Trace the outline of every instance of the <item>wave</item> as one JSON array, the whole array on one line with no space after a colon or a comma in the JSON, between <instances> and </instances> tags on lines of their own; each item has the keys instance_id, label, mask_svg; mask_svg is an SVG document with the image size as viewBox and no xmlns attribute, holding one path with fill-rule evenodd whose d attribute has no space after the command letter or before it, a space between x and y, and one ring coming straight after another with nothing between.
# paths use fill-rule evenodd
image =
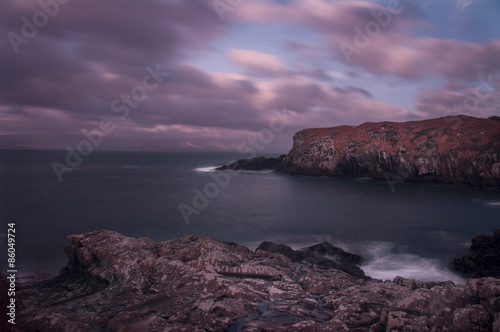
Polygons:
<instances>
[{"instance_id":1,"label":"wave","mask_svg":"<svg viewBox=\"0 0 500 332\"><path fill-rule=\"evenodd\" d=\"M373 278L385 280L391 280L397 276L424 281L445 281L450 280L457 284L465 284L466 280L460 276L454 273L449 269L438 259L426 258L411 254L397 254L383 251L380 255L369 260L364 264L360 266L367 275Z\"/></svg>"},{"instance_id":2,"label":"wave","mask_svg":"<svg viewBox=\"0 0 500 332\"><path fill-rule=\"evenodd\" d=\"M489 207L498 208L500 208L500 200L494 200L490 201L487 201L483 203L485 205Z\"/></svg>"},{"instance_id":3,"label":"wave","mask_svg":"<svg viewBox=\"0 0 500 332\"><path fill-rule=\"evenodd\" d=\"M364 258L364 263L359 267L364 271L366 275L376 279L387 280L392 280L397 276L424 281L446 281L450 280L457 284L465 284L466 279L450 270L442 260L435 258L422 257L414 253L401 252L395 243L386 241L373 241L349 244L338 244L338 246L349 252L357 253Z\"/></svg>"},{"instance_id":4,"label":"wave","mask_svg":"<svg viewBox=\"0 0 500 332\"><path fill-rule=\"evenodd\" d=\"M386 280L393 280L396 276L423 281L446 281L450 280L457 284L465 284L466 279L450 270L442 260L435 258L422 257L414 253L400 252L397 247L396 243L384 241L343 242L334 240L329 237L323 238L318 236L315 241L308 240L304 241L297 241L291 244L287 244L295 250L303 249L320 242L326 241L346 251L360 255L364 259L364 263L359 267L364 271L367 276L377 279ZM247 242L248 247L254 250L258 246L257 242ZM278 241L272 241L276 243L288 243L282 238Z\"/></svg>"}]
</instances>

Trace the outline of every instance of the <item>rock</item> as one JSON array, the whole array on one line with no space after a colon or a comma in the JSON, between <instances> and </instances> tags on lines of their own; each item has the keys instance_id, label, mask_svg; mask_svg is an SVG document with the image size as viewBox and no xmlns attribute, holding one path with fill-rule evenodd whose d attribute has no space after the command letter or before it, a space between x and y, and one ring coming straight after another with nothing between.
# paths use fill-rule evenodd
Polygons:
<instances>
[{"instance_id":1,"label":"rock","mask_svg":"<svg viewBox=\"0 0 500 332\"><path fill-rule=\"evenodd\" d=\"M430 289L436 286L455 286L455 285L452 281L436 282L425 282L417 280L404 278L400 276L396 276L393 281L393 283L409 288L411 290L413 290L421 288Z\"/></svg>"},{"instance_id":2,"label":"rock","mask_svg":"<svg viewBox=\"0 0 500 332\"><path fill-rule=\"evenodd\" d=\"M460 308L471 302L471 299L465 290L464 286L436 286L430 289L425 289L421 288L416 290L409 296L402 300L396 305L396 309L407 312L420 315L442 314L451 313L455 308Z\"/></svg>"},{"instance_id":3,"label":"rock","mask_svg":"<svg viewBox=\"0 0 500 332\"><path fill-rule=\"evenodd\" d=\"M491 319L490 315L485 308L480 305L468 305L464 308L460 308L456 310L453 315L453 324L459 332L466 332L477 331L486 332L491 331Z\"/></svg>"},{"instance_id":4,"label":"rock","mask_svg":"<svg viewBox=\"0 0 500 332\"><path fill-rule=\"evenodd\" d=\"M473 277L500 277L500 229L494 230L494 235L490 236L481 235L474 237L471 241L470 254L466 255L461 258L458 258L453 261L453 265L458 271L466 273Z\"/></svg>"},{"instance_id":5,"label":"rock","mask_svg":"<svg viewBox=\"0 0 500 332\"><path fill-rule=\"evenodd\" d=\"M467 291L470 296L475 297L480 299L484 299L495 298L500 297L500 279L489 277L488 278L474 279L469 279L466 284Z\"/></svg>"},{"instance_id":6,"label":"rock","mask_svg":"<svg viewBox=\"0 0 500 332\"><path fill-rule=\"evenodd\" d=\"M411 325L413 321L408 313L400 311L393 311L395 312L391 312L388 314L387 323L387 330L390 331L402 331L404 327L411 326Z\"/></svg>"},{"instance_id":7,"label":"rock","mask_svg":"<svg viewBox=\"0 0 500 332\"><path fill-rule=\"evenodd\" d=\"M331 268L343 271L357 278L366 278L364 272L356 265L361 263L362 259L360 256L349 253L326 242L309 247L303 250L294 250L290 247L283 244L276 244L272 242L265 241L256 249L266 251L279 253L289 258L295 262L306 262L317 265Z\"/></svg>"},{"instance_id":8,"label":"rock","mask_svg":"<svg viewBox=\"0 0 500 332\"><path fill-rule=\"evenodd\" d=\"M273 170L281 164L286 156L287 155L282 155L277 158L267 158L263 156L253 158L249 159L241 159L233 163L219 167L215 170L221 171L234 170L232 171L243 170L254 170L258 171L263 170Z\"/></svg>"},{"instance_id":9,"label":"rock","mask_svg":"<svg viewBox=\"0 0 500 332\"><path fill-rule=\"evenodd\" d=\"M328 256L334 260L338 261L341 264L348 264L357 265L362 263L362 258L361 256L346 252L342 249L334 246L327 242L322 242L322 243L311 246L306 249L310 251L314 252L320 255L324 255Z\"/></svg>"},{"instance_id":10,"label":"rock","mask_svg":"<svg viewBox=\"0 0 500 332\"><path fill-rule=\"evenodd\" d=\"M19 304L16 325L12 331L205 331L437 331L497 331L500 326L500 280L493 278L470 279L466 286L449 283L426 283L398 277L394 282L365 278L336 269L340 265L319 254L339 255L339 260L351 264L361 261L359 256L349 254L329 244L324 243L296 251L287 246L265 242L254 252L240 245L192 235L157 243L145 238L134 239L112 231L96 231L85 234L69 236L70 244L65 248L69 259L68 266L54 279L20 286L15 296Z\"/></svg>"},{"instance_id":11,"label":"rock","mask_svg":"<svg viewBox=\"0 0 500 332\"><path fill-rule=\"evenodd\" d=\"M277 253L281 254L295 261L298 259L295 250L288 246L283 244L276 244L272 242L268 241L264 241L258 246L256 250L260 250Z\"/></svg>"},{"instance_id":12,"label":"rock","mask_svg":"<svg viewBox=\"0 0 500 332\"><path fill-rule=\"evenodd\" d=\"M409 182L424 182L458 184L496 188L500 188L500 122L492 119L482 119L462 115L428 120L397 123L390 122L372 123L365 123L358 126L343 126L328 128L305 129L296 133L293 138L293 147L275 171L284 173L319 176L354 177L367 177L375 180L390 181L394 183Z\"/></svg>"},{"instance_id":13,"label":"rock","mask_svg":"<svg viewBox=\"0 0 500 332\"><path fill-rule=\"evenodd\" d=\"M231 164L217 168L217 170L268 170L295 175L350 177L366 177L375 180L386 181L392 185L404 182L419 182L467 185L488 188L500 188L500 122L493 119L483 119L462 115L428 120L397 123L390 122L372 123L365 123L356 127L350 126L342 126L330 128L305 129L296 133L293 138L293 146L289 153L276 158L259 157L239 160Z\"/></svg>"},{"instance_id":14,"label":"rock","mask_svg":"<svg viewBox=\"0 0 500 332\"><path fill-rule=\"evenodd\" d=\"M63 272L71 274L85 273L88 277L101 281L111 286L115 284L126 285L134 290L143 289L148 284L147 275L155 260L156 256L153 250L155 243L149 239L132 239L117 233L96 231L83 235L79 235L69 236L70 245L65 247L65 251L70 260L67 267Z\"/></svg>"}]
</instances>

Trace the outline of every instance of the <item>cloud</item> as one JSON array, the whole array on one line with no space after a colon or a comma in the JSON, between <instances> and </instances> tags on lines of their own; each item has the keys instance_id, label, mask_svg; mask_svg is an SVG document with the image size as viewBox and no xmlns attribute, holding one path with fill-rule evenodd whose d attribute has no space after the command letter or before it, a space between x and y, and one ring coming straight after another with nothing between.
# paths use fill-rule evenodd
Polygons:
<instances>
[{"instance_id":1,"label":"cloud","mask_svg":"<svg viewBox=\"0 0 500 332\"><path fill-rule=\"evenodd\" d=\"M270 54L259 52L253 50L235 49L230 49L227 53L228 58L234 63L248 68L255 71L263 73L270 73L277 74L287 72L285 67L277 56Z\"/></svg>"},{"instance_id":2,"label":"cloud","mask_svg":"<svg viewBox=\"0 0 500 332\"><path fill-rule=\"evenodd\" d=\"M81 131L95 129L102 118L111 117L117 127L99 148L116 149L236 149L241 142L269 125L273 109L287 107L293 115L287 126L268 147L268 151L283 151L291 145L291 136L304 127L318 127L386 120L401 121L439 115L474 91L472 83L477 81L478 72L493 72L500 67L500 42L497 38L481 44L418 34L416 27L430 29L417 8L406 1L403 13L392 16L391 23L358 54L354 54L352 63L347 63L339 47L340 42L353 43L354 26L364 27L383 6L367 1L300 0L287 2L247 1L230 15L229 19L221 23L210 1L177 1L88 0L68 2L27 44L20 44L20 52L15 54L7 38L0 40L0 60L2 72L0 83L0 133L3 147L23 146L57 148L74 145L83 138ZM417 97L414 111L407 110L376 99L377 91L367 91L359 82L365 73L382 81L385 76L396 76L400 83L430 80L445 80L444 87L425 88ZM254 44L231 43L240 30L252 24L298 28L317 34L314 42L282 34L281 44L266 52ZM120 119L111 109L112 103L142 83L147 67L158 65L170 75L130 112L126 119ZM0 14L0 35L5 37L9 32L21 33L22 17L30 17L40 9L38 2L4 0ZM196 60L219 51L220 44L230 45L219 60L234 63L242 70L236 73L224 68L217 72ZM499 96L493 95L482 103L476 114L491 114Z\"/></svg>"},{"instance_id":3,"label":"cloud","mask_svg":"<svg viewBox=\"0 0 500 332\"><path fill-rule=\"evenodd\" d=\"M209 49L208 41L225 33L226 29L213 14L211 6L196 2L172 2L144 1L140 3L128 0L120 1L74 1L60 7L59 14L51 18L47 26L40 28L37 35L26 44L21 44L19 54L14 53L7 38L0 45L0 57L2 61L3 76L0 85L4 103L24 104L34 106L57 107L80 112L83 108L92 113L90 100L112 100L120 93L142 78L145 66L156 64L161 64L167 67L173 62L188 55L192 52L202 52ZM41 10L36 2L20 5L18 1L7 0L2 3L3 8L0 19L3 23L0 27L1 35L5 36L10 32L21 33L22 17L32 17L34 12Z\"/></svg>"},{"instance_id":4,"label":"cloud","mask_svg":"<svg viewBox=\"0 0 500 332\"><path fill-rule=\"evenodd\" d=\"M494 55L500 53L500 40L493 40L484 44L419 36L416 32L420 28L429 29L429 23L425 21L421 11L416 5L408 2L400 2L400 14L388 12L385 6L363 1L340 1L330 2L319 0L299 0L288 5L273 3L254 2L241 13L240 18L247 21L265 23L287 23L309 28L321 34L327 42L327 46L333 59L347 65L362 69L377 75L389 75L409 79L418 79L443 76L451 80L472 80L476 78L478 70L492 71L500 68L500 58ZM357 34L355 28L359 28L366 36L366 27L369 22L378 24L380 31L366 42L367 47L360 47L354 40ZM305 57L311 57L303 43L287 42L286 47ZM357 53L352 54L350 63L346 61L345 55L341 47L342 42L358 49ZM377 20L375 14L382 15L386 15L387 26L383 27ZM469 5L469 1L463 1L456 5L464 10Z\"/></svg>"},{"instance_id":5,"label":"cloud","mask_svg":"<svg viewBox=\"0 0 500 332\"><path fill-rule=\"evenodd\" d=\"M455 9L456 14L464 12L468 6L469 6L475 1L471 0L456 0Z\"/></svg>"},{"instance_id":6,"label":"cloud","mask_svg":"<svg viewBox=\"0 0 500 332\"><path fill-rule=\"evenodd\" d=\"M464 114L476 117L488 117L494 115L498 115L498 105L500 105L500 90L490 87L486 88L479 83L475 88L455 89L452 87L447 87L423 91L417 100L417 104L418 110L425 114L426 117L436 117L453 115Z\"/></svg>"}]
</instances>

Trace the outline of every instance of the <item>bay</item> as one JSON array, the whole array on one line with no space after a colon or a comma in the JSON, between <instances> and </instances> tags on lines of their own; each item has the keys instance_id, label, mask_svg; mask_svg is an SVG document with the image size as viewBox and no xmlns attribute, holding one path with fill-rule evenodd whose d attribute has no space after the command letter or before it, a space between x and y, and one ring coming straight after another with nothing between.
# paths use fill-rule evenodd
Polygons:
<instances>
[{"instance_id":1,"label":"bay","mask_svg":"<svg viewBox=\"0 0 500 332\"><path fill-rule=\"evenodd\" d=\"M296 249L318 242L327 241L364 257L363 270L372 277L390 279L397 275L424 280L452 280L459 283L465 280L448 268L450 260L465 253L472 236L492 233L493 228L499 228L500 210L495 203L500 197L500 192L446 186L397 183L392 190L387 183L361 179L291 176L266 172L211 172L212 168L243 158L240 154L229 152L161 152L95 151L83 159L81 164L63 175L63 182L59 182L52 167L53 162L65 163L66 151L16 150L0 150L0 215L4 225L0 235L5 236L8 222L16 222L16 246L19 269L27 274L42 270L55 274L68 261L62 248L68 243L67 236L99 229L109 229L134 237L149 237L158 242L191 234L244 244L253 250L264 240L288 244ZM6 242L4 236L2 240L2 264L6 263ZM193 212L188 218L180 210L179 205ZM280 153L264 155L277 157Z\"/></svg>"}]
</instances>

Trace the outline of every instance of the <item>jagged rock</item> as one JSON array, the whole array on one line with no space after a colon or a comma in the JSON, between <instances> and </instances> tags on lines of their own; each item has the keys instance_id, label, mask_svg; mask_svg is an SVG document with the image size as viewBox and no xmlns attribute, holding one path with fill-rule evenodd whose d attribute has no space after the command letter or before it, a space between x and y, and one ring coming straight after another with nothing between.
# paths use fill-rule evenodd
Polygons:
<instances>
[{"instance_id":1,"label":"jagged rock","mask_svg":"<svg viewBox=\"0 0 500 332\"><path fill-rule=\"evenodd\" d=\"M398 123L389 122L373 123L365 123L356 127L346 126L327 128L306 129L296 133L293 138L293 147L275 171L292 174L350 177L367 177L377 180L386 180L394 183L405 182L432 182L500 188L500 122L492 119L483 119L460 115L429 120Z\"/></svg>"},{"instance_id":2,"label":"jagged rock","mask_svg":"<svg viewBox=\"0 0 500 332\"><path fill-rule=\"evenodd\" d=\"M289 246L282 244L276 244L272 242L268 241L264 241L258 246L256 250L261 250L270 252L279 253L293 260L297 260L296 253L296 251L294 250Z\"/></svg>"},{"instance_id":3,"label":"jagged rock","mask_svg":"<svg viewBox=\"0 0 500 332\"><path fill-rule=\"evenodd\" d=\"M425 289L421 288L416 290L409 296L398 303L396 307L398 310L421 315L444 314L448 311L462 307L470 302L470 298L466 291L464 286L436 286L430 289Z\"/></svg>"},{"instance_id":4,"label":"jagged rock","mask_svg":"<svg viewBox=\"0 0 500 332\"><path fill-rule=\"evenodd\" d=\"M277 158L267 158L263 156L253 158L249 159L241 159L233 163L219 167L215 170L224 171L231 170L235 171L240 170L273 170L281 164L286 156L287 155L281 155Z\"/></svg>"},{"instance_id":5,"label":"jagged rock","mask_svg":"<svg viewBox=\"0 0 500 332\"><path fill-rule=\"evenodd\" d=\"M356 265L362 263L362 258L361 256L346 252L342 249L334 246L330 243L326 242L322 242L322 243L311 246L307 248L308 251L312 251L321 255L326 255L336 260L341 264L347 264Z\"/></svg>"},{"instance_id":6,"label":"jagged rock","mask_svg":"<svg viewBox=\"0 0 500 332\"><path fill-rule=\"evenodd\" d=\"M404 182L424 182L478 186L488 188L500 188L500 122L493 119L483 119L462 115L428 120L397 123L390 122L372 123L365 123L356 127L350 126L342 126L330 128L305 129L296 133L293 138L293 146L289 153L276 158L259 157L239 160L231 164L217 168L217 170L262 170L267 169L287 174L321 176L348 177L365 177L387 182L392 185Z\"/></svg>"},{"instance_id":7,"label":"jagged rock","mask_svg":"<svg viewBox=\"0 0 500 332\"><path fill-rule=\"evenodd\" d=\"M468 305L464 308L456 309L453 315L453 323L456 328L459 332L469 332L473 331L482 332L486 332L490 331L491 327L491 319L490 315L485 308L480 305Z\"/></svg>"},{"instance_id":8,"label":"jagged rock","mask_svg":"<svg viewBox=\"0 0 500 332\"><path fill-rule=\"evenodd\" d=\"M401 311L393 311L388 314L387 321L387 330L390 331L402 331L404 327L411 326L414 320L410 318L412 317L408 313Z\"/></svg>"},{"instance_id":9,"label":"jagged rock","mask_svg":"<svg viewBox=\"0 0 500 332\"><path fill-rule=\"evenodd\" d=\"M264 249L276 248L276 252L261 250L252 251L242 246L213 239L193 236L156 243L148 239L133 239L112 231L95 231L86 234L69 236L70 245L65 249L70 261L58 277L47 281L20 286L16 295L19 302L16 325L9 328L13 331L142 331L382 331L497 331L500 326L500 280L493 278L472 279L464 286L451 283L424 283L398 277L392 282L354 276L325 263L315 250L294 251L283 245L262 243ZM359 259L339 251L329 244L321 244L319 252L340 253L351 263ZM280 251L288 255L308 258L297 260L284 256Z\"/></svg>"},{"instance_id":10,"label":"jagged rock","mask_svg":"<svg viewBox=\"0 0 500 332\"><path fill-rule=\"evenodd\" d=\"M148 281L146 276L155 260L156 256L153 250L155 244L152 240L144 238L134 239L123 236L111 236L106 232L94 232L84 235L77 235L69 236L70 245L65 247L65 251L70 261L63 273L76 274L83 272L90 277L98 279L112 286L115 284L124 285L136 290L142 289L147 285Z\"/></svg>"},{"instance_id":11,"label":"jagged rock","mask_svg":"<svg viewBox=\"0 0 500 332\"><path fill-rule=\"evenodd\" d=\"M470 296L475 297L481 299L486 299L500 297L500 279L495 278L491 277L486 278L474 279L469 279L466 284L467 291Z\"/></svg>"},{"instance_id":12,"label":"jagged rock","mask_svg":"<svg viewBox=\"0 0 500 332\"><path fill-rule=\"evenodd\" d=\"M417 280L405 278L398 276L394 278L393 283L409 288L411 290L413 290L421 288L430 289L436 286L455 286L455 285L452 281L436 282L425 282Z\"/></svg>"},{"instance_id":13,"label":"jagged rock","mask_svg":"<svg viewBox=\"0 0 500 332\"><path fill-rule=\"evenodd\" d=\"M341 270L353 276L360 278L366 277L363 271L358 267L356 265L361 263L362 259L360 256L346 252L340 248L336 247L329 243L325 242L307 248L303 250L294 250L290 247L283 244L277 244L267 241L263 241L256 250L260 250L279 253L289 258L295 262L306 262L325 267ZM327 255L331 257L325 257L324 255Z\"/></svg>"},{"instance_id":14,"label":"jagged rock","mask_svg":"<svg viewBox=\"0 0 500 332\"><path fill-rule=\"evenodd\" d=\"M470 254L454 260L453 263L454 267L459 271L466 273L474 277L500 277L500 229L494 230L494 235L490 236L481 235L474 237L471 241Z\"/></svg>"}]
</instances>

